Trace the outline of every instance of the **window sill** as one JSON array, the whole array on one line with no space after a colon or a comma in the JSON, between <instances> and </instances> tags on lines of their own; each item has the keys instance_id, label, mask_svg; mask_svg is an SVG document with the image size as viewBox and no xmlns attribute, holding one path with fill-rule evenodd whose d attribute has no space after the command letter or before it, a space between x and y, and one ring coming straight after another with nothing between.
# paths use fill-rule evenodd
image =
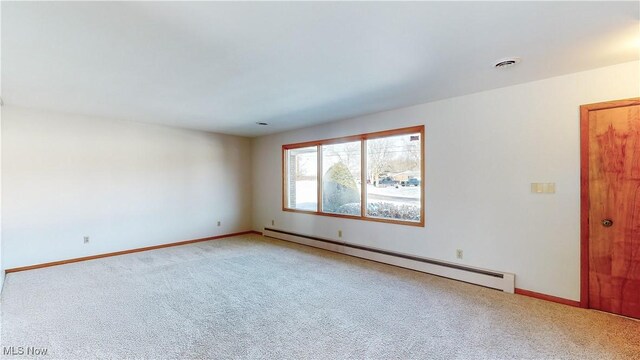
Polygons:
<instances>
[{"instance_id":1,"label":"window sill","mask_svg":"<svg viewBox=\"0 0 640 360\"><path fill-rule=\"evenodd\" d=\"M351 219L374 222L386 223L409 226L420 227L425 227L424 219L418 222L407 221L392 219L381 218L361 216L340 214L328 213L321 212L309 210L302 210L287 208L282 208L283 211L288 212L299 213L304 214L324 216L329 217Z\"/></svg>"}]
</instances>

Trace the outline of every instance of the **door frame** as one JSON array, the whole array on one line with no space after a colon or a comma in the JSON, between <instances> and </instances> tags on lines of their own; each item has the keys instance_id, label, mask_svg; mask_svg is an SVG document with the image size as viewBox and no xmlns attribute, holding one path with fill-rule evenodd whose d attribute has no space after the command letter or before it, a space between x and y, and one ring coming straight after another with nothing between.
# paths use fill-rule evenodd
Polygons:
<instances>
[{"instance_id":1,"label":"door frame","mask_svg":"<svg viewBox=\"0 0 640 360\"><path fill-rule=\"evenodd\" d=\"M580 106L580 182L581 186L580 199L581 206L580 229L580 262L581 266L580 273L580 308L589 308L589 210L590 206L589 201L589 114L591 111L615 108L636 105L640 105L640 97L620 100L588 104Z\"/></svg>"}]
</instances>

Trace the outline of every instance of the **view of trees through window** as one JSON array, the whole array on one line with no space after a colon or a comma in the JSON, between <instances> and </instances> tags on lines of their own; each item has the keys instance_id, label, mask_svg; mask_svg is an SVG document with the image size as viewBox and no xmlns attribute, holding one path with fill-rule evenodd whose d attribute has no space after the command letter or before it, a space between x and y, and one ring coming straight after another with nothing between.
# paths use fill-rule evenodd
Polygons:
<instances>
[{"instance_id":1,"label":"view of trees through window","mask_svg":"<svg viewBox=\"0 0 640 360\"><path fill-rule=\"evenodd\" d=\"M296 210L308 210L319 214L324 213L360 217L364 219L381 219L422 224L421 213L423 188L422 169L422 145L423 127L412 128L350 137L343 142L332 140L326 143L320 142L313 146L288 148L284 146L287 174L284 185L287 190L286 208ZM321 181L320 202L318 198L318 181ZM321 168L321 174L317 173L317 168Z\"/></svg>"},{"instance_id":2,"label":"view of trees through window","mask_svg":"<svg viewBox=\"0 0 640 360\"><path fill-rule=\"evenodd\" d=\"M361 209L361 143L359 141L338 144L326 145L322 146L323 184L323 192L322 211L330 213L339 213L355 215L360 215Z\"/></svg>"},{"instance_id":3,"label":"view of trees through window","mask_svg":"<svg viewBox=\"0 0 640 360\"><path fill-rule=\"evenodd\" d=\"M414 221L420 221L421 193L422 194L420 133L366 140L367 156L367 216Z\"/></svg>"}]
</instances>

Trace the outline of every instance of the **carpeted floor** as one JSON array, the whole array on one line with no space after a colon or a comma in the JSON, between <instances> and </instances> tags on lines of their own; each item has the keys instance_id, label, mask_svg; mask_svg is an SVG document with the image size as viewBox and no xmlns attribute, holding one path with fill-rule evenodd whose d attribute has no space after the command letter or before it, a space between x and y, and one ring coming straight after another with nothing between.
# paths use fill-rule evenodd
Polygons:
<instances>
[{"instance_id":1,"label":"carpeted floor","mask_svg":"<svg viewBox=\"0 0 640 360\"><path fill-rule=\"evenodd\" d=\"M407 270L253 235L243 236L11 274L7 275L2 301L2 346L47 348L46 359L154 358L346 359L640 359L640 322L599 312L579 309L488 289ZM3 356L7 358L28 358L24 356Z\"/></svg>"}]
</instances>

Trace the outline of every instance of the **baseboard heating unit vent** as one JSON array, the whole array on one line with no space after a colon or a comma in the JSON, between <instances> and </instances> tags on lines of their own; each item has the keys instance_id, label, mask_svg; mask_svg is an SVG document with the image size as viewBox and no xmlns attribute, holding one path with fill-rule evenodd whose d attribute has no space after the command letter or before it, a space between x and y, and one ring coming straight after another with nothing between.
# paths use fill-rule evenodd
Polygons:
<instances>
[{"instance_id":1,"label":"baseboard heating unit vent","mask_svg":"<svg viewBox=\"0 0 640 360\"><path fill-rule=\"evenodd\" d=\"M282 230L270 228L264 228L264 236L288 241L371 260L414 270L453 279L500 290L509 293L514 293L515 279L515 274L470 267L457 264L378 249L326 239L308 235L298 234Z\"/></svg>"}]
</instances>

